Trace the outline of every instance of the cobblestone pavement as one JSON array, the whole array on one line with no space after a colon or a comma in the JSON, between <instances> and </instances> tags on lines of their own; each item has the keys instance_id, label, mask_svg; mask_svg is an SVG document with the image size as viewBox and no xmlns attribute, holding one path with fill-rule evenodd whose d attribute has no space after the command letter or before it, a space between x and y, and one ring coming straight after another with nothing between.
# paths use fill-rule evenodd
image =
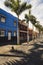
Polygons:
<instances>
[{"instance_id":1,"label":"cobblestone pavement","mask_svg":"<svg viewBox=\"0 0 43 65\"><path fill-rule=\"evenodd\" d=\"M34 43L30 44L18 45L16 45L12 46L14 47L14 50L11 50L12 45L8 45L0 47L0 65L43 65L43 43L42 42L40 43L41 42L35 43L33 44Z\"/></svg>"}]
</instances>

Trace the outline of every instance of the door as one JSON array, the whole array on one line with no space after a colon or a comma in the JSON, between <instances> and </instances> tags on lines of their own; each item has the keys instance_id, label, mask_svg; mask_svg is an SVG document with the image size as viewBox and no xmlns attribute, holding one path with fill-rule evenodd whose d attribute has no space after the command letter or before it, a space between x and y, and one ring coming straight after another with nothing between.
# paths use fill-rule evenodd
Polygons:
<instances>
[{"instance_id":1,"label":"door","mask_svg":"<svg viewBox=\"0 0 43 65\"><path fill-rule=\"evenodd\" d=\"M8 40L11 40L11 32L8 32Z\"/></svg>"}]
</instances>

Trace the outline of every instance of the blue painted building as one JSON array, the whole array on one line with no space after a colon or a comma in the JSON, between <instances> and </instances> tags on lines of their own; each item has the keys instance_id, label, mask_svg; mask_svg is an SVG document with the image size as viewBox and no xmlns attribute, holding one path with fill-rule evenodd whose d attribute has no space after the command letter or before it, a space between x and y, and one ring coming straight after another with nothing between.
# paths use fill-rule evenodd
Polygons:
<instances>
[{"instance_id":1,"label":"blue painted building","mask_svg":"<svg viewBox=\"0 0 43 65\"><path fill-rule=\"evenodd\" d=\"M18 23L18 19L9 13L1 9L0 10L0 43L4 43L5 45L5 42L13 43L12 42L15 44L17 43L17 29Z\"/></svg>"}]
</instances>

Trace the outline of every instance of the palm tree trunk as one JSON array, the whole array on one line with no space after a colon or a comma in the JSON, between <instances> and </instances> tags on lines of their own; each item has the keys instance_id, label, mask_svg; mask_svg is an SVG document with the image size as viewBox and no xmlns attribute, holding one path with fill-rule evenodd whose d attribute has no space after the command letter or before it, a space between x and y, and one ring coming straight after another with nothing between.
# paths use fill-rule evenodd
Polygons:
<instances>
[{"instance_id":1,"label":"palm tree trunk","mask_svg":"<svg viewBox=\"0 0 43 65\"><path fill-rule=\"evenodd\" d=\"M39 39L40 37L40 29L39 31Z\"/></svg>"},{"instance_id":2,"label":"palm tree trunk","mask_svg":"<svg viewBox=\"0 0 43 65\"><path fill-rule=\"evenodd\" d=\"M20 42L19 37L19 14L18 16L18 20L17 31L17 44L21 44L20 43L19 40Z\"/></svg>"},{"instance_id":3,"label":"palm tree trunk","mask_svg":"<svg viewBox=\"0 0 43 65\"><path fill-rule=\"evenodd\" d=\"M33 30L32 39L34 42L34 26L33 24Z\"/></svg>"},{"instance_id":4,"label":"palm tree trunk","mask_svg":"<svg viewBox=\"0 0 43 65\"><path fill-rule=\"evenodd\" d=\"M28 31L29 22L27 25L27 43L29 43L29 29Z\"/></svg>"}]
</instances>

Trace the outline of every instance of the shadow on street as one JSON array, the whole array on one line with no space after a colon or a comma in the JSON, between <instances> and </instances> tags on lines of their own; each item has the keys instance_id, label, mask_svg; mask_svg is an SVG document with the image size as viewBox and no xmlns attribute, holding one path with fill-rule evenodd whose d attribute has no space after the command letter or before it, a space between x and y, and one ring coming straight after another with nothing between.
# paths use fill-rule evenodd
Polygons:
<instances>
[{"instance_id":1,"label":"shadow on street","mask_svg":"<svg viewBox=\"0 0 43 65\"><path fill-rule=\"evenodd\" d=\"M27 54L21 51L15 50L10 50L9 52L14 55L3 55L5 54L1 55L0 53L0 56L7 56L12 57L10 56L15 57L21 57L23 58L19 61L20 60L16 60L16 63L13 59L13 61L6 62L7 65L43 65L43 48L42 50L43 46L43 45L39 45L42 43L38 44L36 43L32 44L32 45L35 47L29 50L28 49L28 53L30 51L32 53L28 54L30 53Z\"/></svg>"}]
</instances>

